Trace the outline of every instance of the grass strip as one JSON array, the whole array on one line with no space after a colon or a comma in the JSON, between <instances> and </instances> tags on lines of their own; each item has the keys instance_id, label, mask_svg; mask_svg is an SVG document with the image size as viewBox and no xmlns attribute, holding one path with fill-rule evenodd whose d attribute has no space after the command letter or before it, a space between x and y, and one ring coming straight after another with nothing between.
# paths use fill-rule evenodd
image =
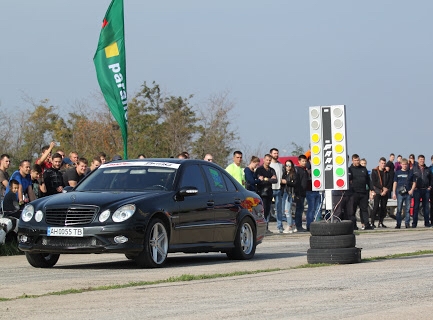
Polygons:
<instances>
[{"instance_id":1,"label":"grass strip","mask_svg":"<svg viewBox=\"0 0 433 320\"><path fill-rule=\"evenodd\" d=\"M433 254L433 250L422 250L418 251L406 253L394 254L389 255L373 257L362 259L362 261L369 261L382 260L400 258L404 257L417 256L422 255Z\"/></svg>"},{"instance_id":2,"label":"grass strip","mask_svg":"<svg viewBox=\"0 0 433 320\"><path fill-rule=\"evenodd\" d=\"M196 275L186 274L175 277L170 277L166 279L151 281L143 281L131 282L123 284L110 285L94 287L90 287L77 289L68 289L59 291L44 293L46 294L32 295L24 294L14 298L0 298L0 302L5 301L9 301L21 299L36 298L48 296L73 294L97 291L111 290L118 289L153 285L167 283L184 282L188 281L214 279L237 276L256 274L280 271L290 270L294 269L313 268L331 266L335 266L335 264L317 263L319 264L305 264L293 267L285 268L262 269L250 271L239 271L227 273L206 274ZM367 258L362 259L363 262L370 261L382 260L424 255L433 254L433 250L424 250L420 251L397 254Z\"/></svg>"},{"instance_id":3,"label":"grass strip","mask_svg":"<svg viewBox=\"0 0 433 320\"><path fill-rule=\"evenodd\" d=\"M110 285L94 287L90 287L77 289L68 289L59 291L44 293L46 294L32 295L24 294L20 296L13 298L0 298L0 302L3 301L8 301L21 299L34 298L57 295L64 295L88 292L95 291L100 291L118 289L142 286L154 285L158 284L180 282L221 278L253 274L257 274L285 270L280 268L273 268L271 269L265 269L249 271L239 271L228 273L206 274L196 275L186 274L176 277L170 277L166 279L157 280L153 281L145 281L131 282L123 284Z\"/></svg>"}]
</instances>

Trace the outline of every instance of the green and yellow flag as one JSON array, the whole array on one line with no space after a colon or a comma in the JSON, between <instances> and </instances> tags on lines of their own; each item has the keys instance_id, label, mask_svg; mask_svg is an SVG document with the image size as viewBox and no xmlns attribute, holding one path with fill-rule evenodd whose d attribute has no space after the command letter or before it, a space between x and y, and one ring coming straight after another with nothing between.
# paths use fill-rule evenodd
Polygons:
<instances>
[{"instance_id":1,"label":"green and yellow flag","mask_svg":"<svg viewBox=\"0 0 433 320\"><path fill-rule=\"evenodd\" d=\"M127 107L126 68L126 61L124 35L124 19L123 0L112 0L110 5L103 20L98 46L93 60L96 68L97 78L106 102L112 113L119 125L122 134L124 150L124 159L127 159L127 141L128 137L127 128Z\"/></svg>"}]
</instances>

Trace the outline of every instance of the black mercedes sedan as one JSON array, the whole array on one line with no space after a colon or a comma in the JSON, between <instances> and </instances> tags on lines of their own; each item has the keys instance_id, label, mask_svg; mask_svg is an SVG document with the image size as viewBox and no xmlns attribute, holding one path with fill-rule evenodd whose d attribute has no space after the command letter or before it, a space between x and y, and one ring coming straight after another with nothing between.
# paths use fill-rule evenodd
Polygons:
<instances>
[{"instance_id":1,"label":"black mercedes sedan","mask_svg":"<svg viewBox=\"0 0 433 320\"><path fill-rule=\"evenodd\" d=\"M133 259L141 267L153 268L160 267L165 263L168 253L177 252L193 253L206 252L223 252L231 259L253 259L257 245L262 242L266 229L261 198L256 194L245 189L223 169L216 164L200 160L160 159L133 160L114 161L102 165L84 179L74 188L64 193L41 198L33 201L24 208L20 218L18 232L19 248L25 252L27 260L33 267L46 268L54 266L62 254L105 253L123 253L129 259Z\"/></svg>"}]
</instances>

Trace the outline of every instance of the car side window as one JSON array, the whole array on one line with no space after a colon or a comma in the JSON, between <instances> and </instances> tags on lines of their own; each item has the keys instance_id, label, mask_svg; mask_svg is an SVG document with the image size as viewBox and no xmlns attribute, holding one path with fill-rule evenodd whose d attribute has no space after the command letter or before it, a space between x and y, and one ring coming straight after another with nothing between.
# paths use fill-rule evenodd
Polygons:
<instances>
[{"instance_id":1,"label":"car side window","mask_svg":"<svg viewBox=\"0 0 433 320\"><path fill-rule=\"evenodd\" d=\"M228 191L232 192L236 192L237 190L236 186L234 184L227 175L223 173L224 178Z\"/></svg>"},{"instance_id":2,"label":"car side window","mask_svg":"<svg viewBox=\"0 0 433 320\"><path fill-rule=\"evenodd\" d=\"M203 167L206 175L208 179L210 186L212 192L220 192L227 191L227 188L224 179L224 177L220 170L210 166L204 165Z\"/></svg>"},{"instance_id":3,"label":"car side window","mask_svg":"<svg viewBox=\"0 0 433 320\"><path fill-rule=\"evenodd\" d=\"M200 167L197 165L193 165L186 167L183 171L181 180L180 185L181 189L183 187L192 186L197 188L200 194L201 193L205 193L206 191L206 187L205 180L201 171Z\"/></svg>"}]
</instances>

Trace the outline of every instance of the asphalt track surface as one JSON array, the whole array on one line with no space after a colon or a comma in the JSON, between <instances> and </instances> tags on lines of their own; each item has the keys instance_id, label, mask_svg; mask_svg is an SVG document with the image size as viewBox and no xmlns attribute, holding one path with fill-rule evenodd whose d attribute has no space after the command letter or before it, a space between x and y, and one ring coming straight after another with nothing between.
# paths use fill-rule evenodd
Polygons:
<instances>
[{"instance_id":1,"label":"asphalt track surface","mask_svg":"<svg viewBox=\"0 0 433 320\"><path fill-rule=\"evenodd\" d=\"M118 254L94 255L63 255L53 269L37 269L30 266L24 256L0 257L2 272L0 298L13 298L7 301L0 301L0 319L136 319L140 318L179 319L387 319L432 319L433 287L432 267L433 263L433 254L389 259L379 259L348 265L338 265L310 268L294 268L307 263L306 253L309 246L309 233L285 234L281 235L274 233L258 246L255 258L249 261L229 261L224 254L170 255L165 269L138 269L133 262ZM380 257L392 254L415 252L421 250L433 250L433 229L421 227L414 229L393 230L395 221L390 219L385 223L391 228L356 232L357 247L362 248L362 258ZM121 289L102 290L73 294L40 296L46 293L133 282L162 280L183 275L223 274L239 271L269 270L276 268L281 270L247 275L129 287ZM12 299L23 295L37 295L38 297Z\"/></svg>"}]
</instances>

